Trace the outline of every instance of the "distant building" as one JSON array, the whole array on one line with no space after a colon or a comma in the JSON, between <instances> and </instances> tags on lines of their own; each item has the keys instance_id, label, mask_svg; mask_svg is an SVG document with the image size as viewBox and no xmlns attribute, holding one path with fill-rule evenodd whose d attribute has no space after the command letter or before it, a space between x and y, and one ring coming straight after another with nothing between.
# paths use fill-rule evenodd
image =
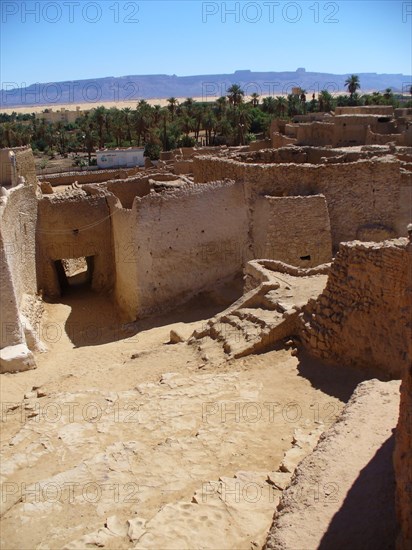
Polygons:
<instances>
[{"instance_id":1,"label":"distant building","mask_svg":"<svg viewBox=\"0 0 412 550\"><path fill-rule=\"evenodd\" d=\"M45 120L50 123L62 122L66 124L77 122L75 121L86 111L82 111L78 105L75 111L67 110L65 107L61 107L59 111L55 111L51 108L45 109L48 112L36 113L36 119Z\"/></svg>"},{"instance_id":2,"label":"distant building","mask_svg":"<svg viewBox=\"0 0 412 550\"><path fill-rule=\"evenodd\" d=\"M102 169L117 168L128 168L140 166L144 166L144 147L131 147L129 148L107 149L96 151L97 161L97 166Z\"/></svg>"}]
</instances>

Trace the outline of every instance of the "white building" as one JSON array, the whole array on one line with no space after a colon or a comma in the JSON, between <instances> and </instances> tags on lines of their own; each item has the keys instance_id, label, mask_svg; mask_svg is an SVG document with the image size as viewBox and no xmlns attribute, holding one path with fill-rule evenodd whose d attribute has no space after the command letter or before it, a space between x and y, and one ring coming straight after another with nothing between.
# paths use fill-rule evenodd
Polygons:
<instances>
[{"instance_id":1,"label":"white building","mask_svg":"<svg viewBox=\"0 0 412 550\"><path fill-rule=\"evenodd\" d=\"M97 161L97 165L100 169L123 168L129 168L139 166L144 166L144 147L131 147L129 148L107 149L96 151Z\"/></svg>"}]
</instances>

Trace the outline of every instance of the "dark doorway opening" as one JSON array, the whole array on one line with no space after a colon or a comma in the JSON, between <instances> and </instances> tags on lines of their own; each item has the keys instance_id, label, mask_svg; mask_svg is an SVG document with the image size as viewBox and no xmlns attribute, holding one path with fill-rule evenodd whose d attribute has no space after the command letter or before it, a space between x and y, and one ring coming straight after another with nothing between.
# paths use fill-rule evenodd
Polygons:
<instances>
[{"instance_id":1,"label":"dark doorway opening","mask_svg":"<svg viewBox=\"0 0 412 550\"><path fill-rule=\"evenodd\" d=\"M93 255L88 257L84 257L58 260L54 261L61 294L63 294L73 288L80 287L91 287L93 277L94 265L94 259Z\"/></svg>"},{"instance_id":2,"label":"dark doorway opening","mask_svg":"<svg viewBox=\"0 0 412 550\"><path fill-rule=\"evenodd\" d=\"M301 256L300 259L304 261L310 261L311 259L311 255L304 255L306 256Z\"/></svg>"}]
</instances>

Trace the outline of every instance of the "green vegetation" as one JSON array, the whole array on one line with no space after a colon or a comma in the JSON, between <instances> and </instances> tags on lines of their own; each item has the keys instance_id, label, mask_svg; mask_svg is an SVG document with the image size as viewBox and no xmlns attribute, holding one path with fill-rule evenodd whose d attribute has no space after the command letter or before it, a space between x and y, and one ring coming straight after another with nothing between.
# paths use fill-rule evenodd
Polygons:
<instances>
[{"instance_id":1,"label":"green vegetation","mask_svg":"<svg viewBox=\"0 0 412 550\"><path fill-rule=\"evenodd\" d=\"M223 96L212 102L196 102L191 97L180 103L173 96L167 100L167 106L151 105L145 100L139 101L135 108L108 108L101 106L81 114L75 123L67 124L61 122L49 123L31 114L0 114L0 147L12 147L30 144L35 152L41 152L52 157L57 154L65 156L69 153L82 152L87 155L90 163L92 154L97 148L144 146L150 159L158 159L161 150L168 150L178 147L192 146L201 143L207 145L244 145L255 139L267 138L271 120L276 117L288 119L300 114L333 111L336 106L375 105L411 106L412 102L386 88L385 92L359 95L360 84L358 75L351 75L345 82L349 95L332 96L326 89L310 96L306 90L300 90L299 95L261 97L256 93L252 93L250 101L246 101L244 92L238 84L233 84L227 91L227 96Z\"/></svg>"}]
</instances>

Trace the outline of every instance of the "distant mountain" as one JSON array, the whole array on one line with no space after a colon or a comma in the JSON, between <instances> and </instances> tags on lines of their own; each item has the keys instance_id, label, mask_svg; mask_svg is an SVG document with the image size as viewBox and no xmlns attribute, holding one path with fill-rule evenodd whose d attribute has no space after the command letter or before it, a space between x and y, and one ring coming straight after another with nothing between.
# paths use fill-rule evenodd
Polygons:
<instances>
[{"instance_id":1,"label":"distant mountain","mask_svg":"<svg viewBox=\"0 0 412 550\"><path fill-rule=\"evenodd\" d=\"M235 83L241 85L248 96L256 91L259 95L277 95L291 92L292 87L300 87L305 89L309 95L324 89L333 92L341 92L345 90L344 83L349 74L339 75L328 73L308 72L302 67L295 71L287 72L253 72L249 70L241 70L231 74L185 76L167 75L135 75L49 83L38 83L22 88L11 88L11 84L1 89L1 107L5 108L26 106L89 103L94 104L111 101L137 101L141 99L147 99L175 97L201 97L206 100L226 94L226 89ZM360 92L382 91L389 87L395 92L408 92L412 82L412 76L399 74L355 73L359 76L361 87Z\"/></svg>"}]
</instances>

